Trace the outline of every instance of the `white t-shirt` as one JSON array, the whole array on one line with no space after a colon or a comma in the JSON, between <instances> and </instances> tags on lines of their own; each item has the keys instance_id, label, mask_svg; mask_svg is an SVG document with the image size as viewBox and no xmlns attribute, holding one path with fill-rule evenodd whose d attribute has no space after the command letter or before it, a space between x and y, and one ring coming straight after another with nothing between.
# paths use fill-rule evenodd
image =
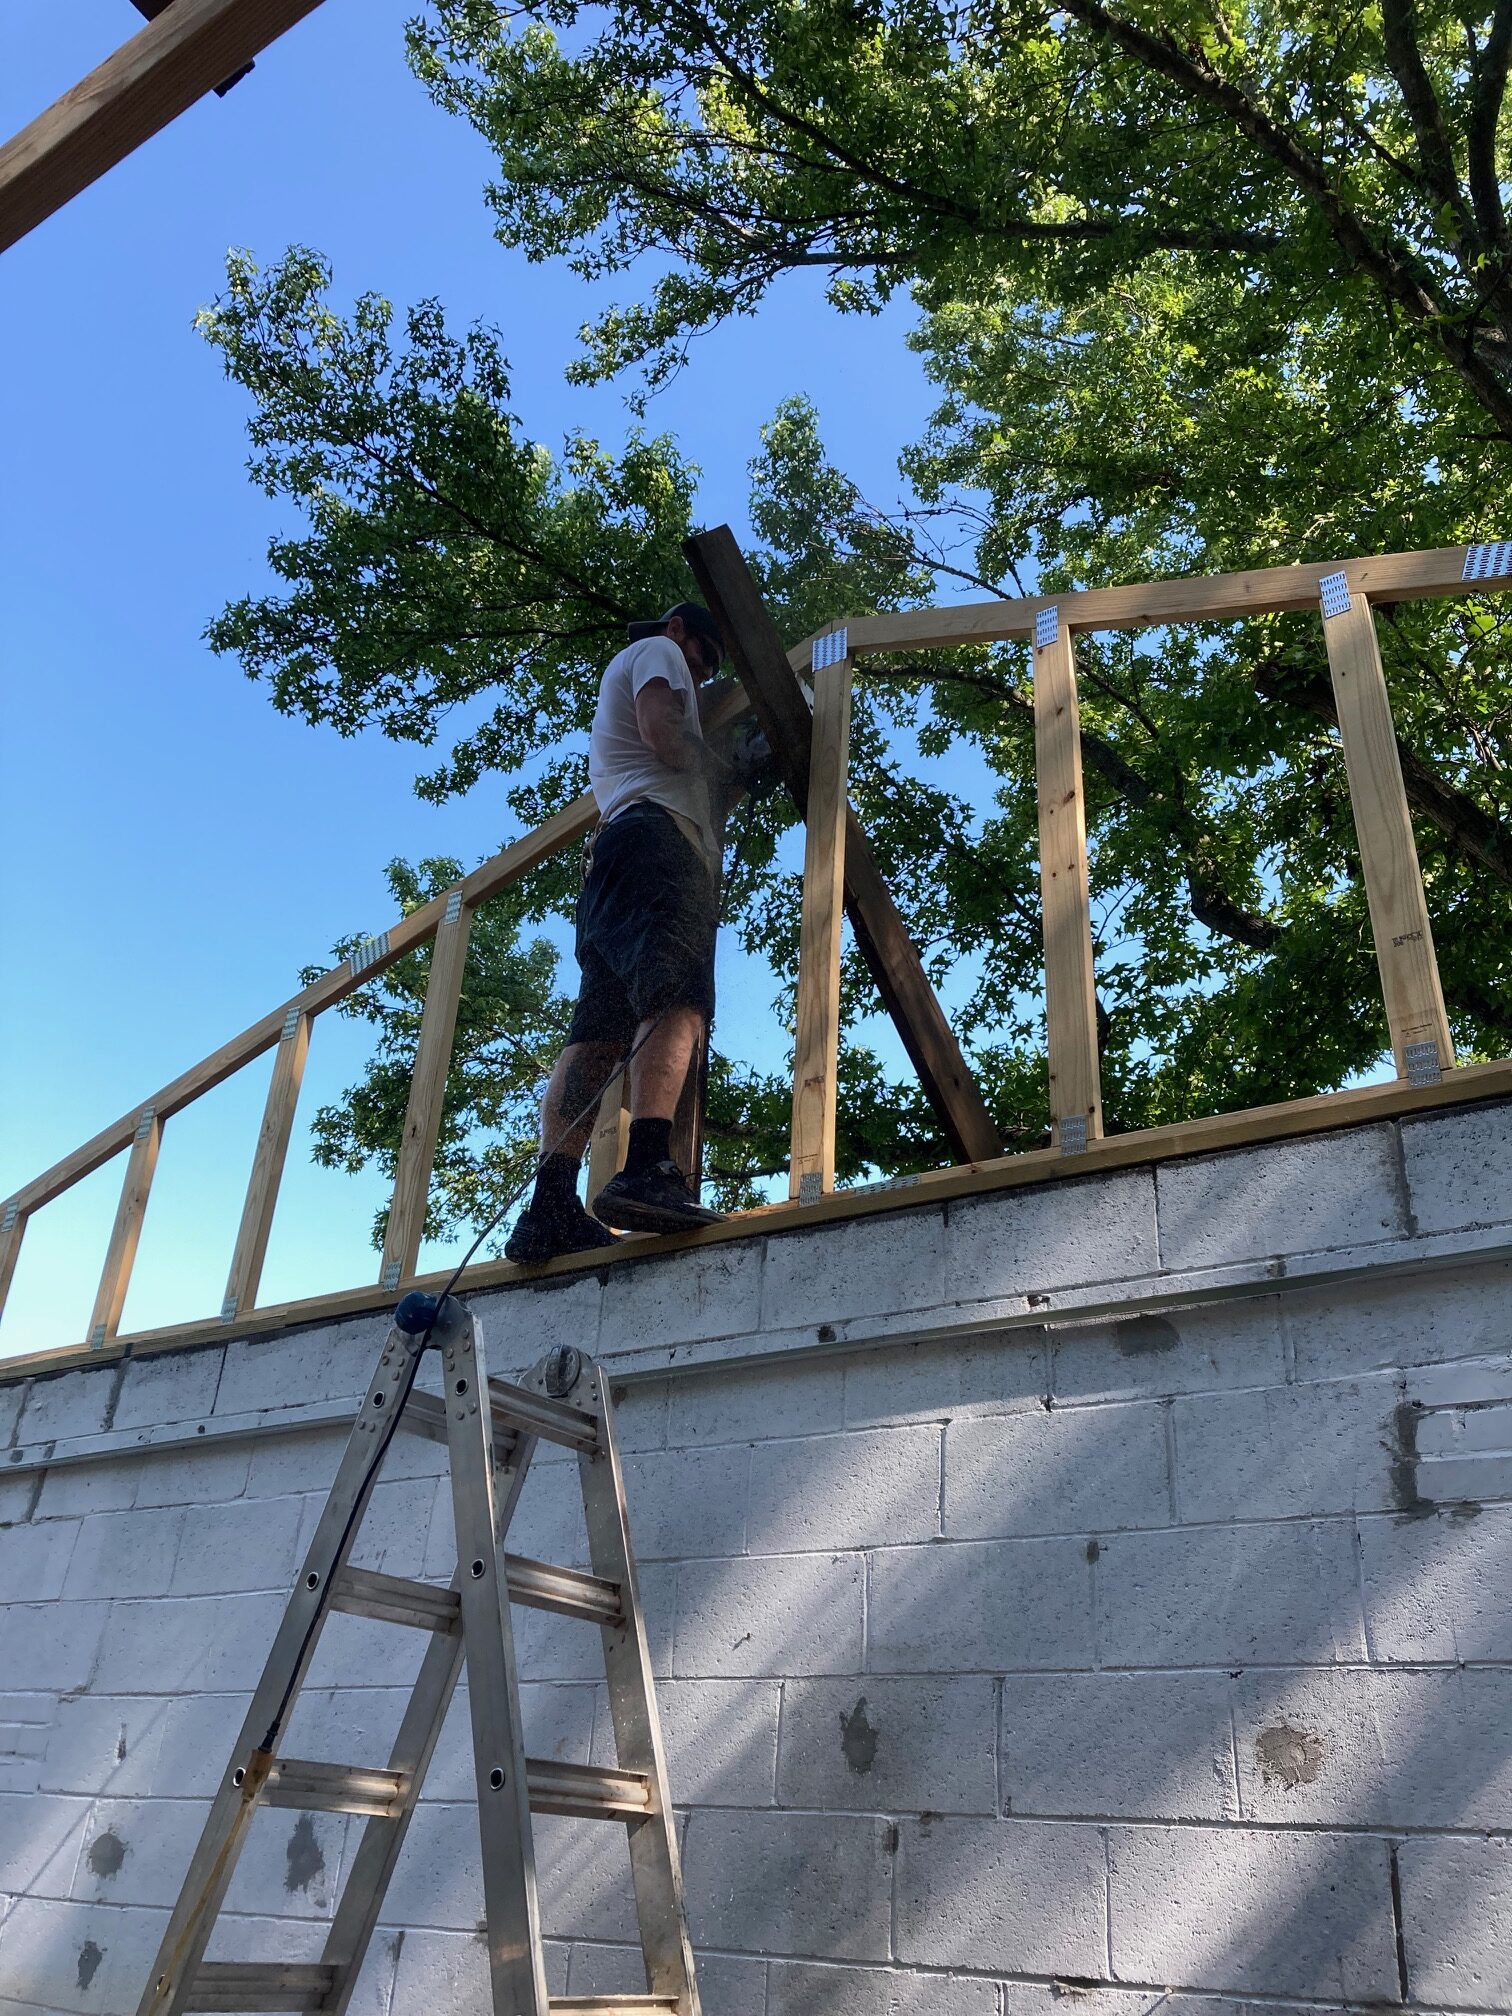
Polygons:
<instances>
[{"instance_id":1,"label":"white t-shirt","mask_svg":"<svg viewBox=\"0 0 1512 2016\"><path fill-rule=\"evenodd\" d=\"M650 681L663 679L682 700L688 731L702 741L696 686L680 649L666 636L658 635L630 644L612 659L602 679L590 740L589 757L590 786L604 823L637 801L660 805L697 830L706 859L713 860L715 844L706 779L701 766L678 772L661 762L644 742L637 726L635 698Z\"/></svg>"}]
</instances>

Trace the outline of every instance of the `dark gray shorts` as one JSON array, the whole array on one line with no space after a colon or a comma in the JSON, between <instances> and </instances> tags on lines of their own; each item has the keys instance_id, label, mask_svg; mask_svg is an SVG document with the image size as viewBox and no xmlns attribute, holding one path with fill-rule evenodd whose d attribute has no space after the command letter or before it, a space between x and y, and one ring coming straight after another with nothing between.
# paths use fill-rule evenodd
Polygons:
<instances>
[{"instance_id":1,"label":"dark gray shorts","mask_svg":"<svg viewBox=\"0 0 1512 2016\"><path fill-rule=\"evenodd\" d=\"M713 881L703 860L662 807L643 802L630 806L598 831L576 914L576 954L581 971L580 992L566 1040L628 1047L639 1024L671 1006L693 1006L712 1020L717 903Z\"/></svg>"}]
</instances>

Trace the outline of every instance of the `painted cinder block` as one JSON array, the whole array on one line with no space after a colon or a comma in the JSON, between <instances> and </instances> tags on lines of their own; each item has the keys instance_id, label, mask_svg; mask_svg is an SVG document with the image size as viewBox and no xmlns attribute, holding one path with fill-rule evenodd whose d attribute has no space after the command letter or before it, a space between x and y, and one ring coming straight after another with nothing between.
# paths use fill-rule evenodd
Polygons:
<instances>
[{"instance_id":1,"label":"painted cinder block","mask_svg":"<svg viewBox=\"0 0 1512 2016\"><path fill-rule=\"evenodd\" d=\"M1162 1265L1175 1272L1276 1255L1363 1245L1408 1234L1407 1215L1396 1168L1394 1134L1389 1126L1374 1126L1164 1164L1155 1172Z\"/></svg>"},{"instance_id":2,"label":"painted cinder block","mask_svg":"<svg viewBox=\"0 0 1512 2016\"><path fill-rule=\"evenodd\" d=\"M1360 1536L1366 1612L1374 1656L1381 1661L1430 1662L1512 1659L1512 1582L1505 1571L1512 1539L1512 1508L1492 1507L1467 1517L1453 1512L1361 1519Z\"/></svg>"},{"instance_id":3,"label":"painted cinder block","mask_svg":"<svg viewBox=\"0 0 1512 2016\"><path fill-rule=\"evenodd\" d=\"M1106 1976L1106 1890L1103 1840L1097 1828L1000 1819L928 1818L901 1822L896 1905L896 1958L905 1964L1098 1979Z\"/></svg>"},{"instance_id":4,"label":"painted cinder block","mask_svg":"<svg viewBox=\"0 0 1512 2016\"><path fill-rule=\"evenodd\" d=\"M869 1671L881 1673L1072 1670L1093 1665L1091 1575L1085 1543L1079 1539L972 1542L882 1550L873 1556L867 1618Z\"/></svg>"},{"instance_id":5,"label":"painted cinder block","mask_svg":"<svg viewBox=\"0 0 1512 2016\"><path fill-rule=\"evenodd\" d=\"M1058 1181L1039 1189L1012 1189L952 1202L946 1207L948 1300L1020 1298L1030 1293L1107 1281L1135 1280L1159 1269L1154 1184L1148 1169L1073 1181Z\"/></svg>"},{"instance_id":6,"label":"painted cinder block","mask_svg":"<svg viewBox=\"0 0 1512 2016\"><path fill-rule=\"evenodd\" d=\"M951 1423L944 1433L944 1532L954 1540L1170 1525L1172 1517L1164 1405L1155 1402L1061 1408Z\"/></svg>"},{"instance_id":7,"label":"painted cinder block","mask_svg":"<svg viewBox=\"0 0 1512 2016\"><path fill-rule=\"evenodd\" d=\"M637 1561L741 1554L746 1545L746 1457L743 1451L692 1450L648 1451L624 1456L623 1468L632 1539Z\"/></svg>"},{"instance_id":8,"label":"painted cinder block","mask_svg":"<svg viewBox=\"0 0 1512 2016\"><path fill-rule=\"evenodd\" d=\"M1271 1824L1390 1828L1504 1828L1512 1808L1512 1754L1506 1739L1512 1724L1512 1671L1501 1666L1407 1671L1374 1670L1244 1673L1234 1685L1235 1733L1244 1814Z\"/></svg>"},{"instance_id":9,"label":"painted cinder block","mask_svg":"<svg viewBox=\"0 0 1512 2016\"><path fill-rule=\"evenodd\" d=\"M1286 1318L1295 1353L1296 1376L1303 1381L1502 1354L1508 1350L1508 1313L1512 1308L1512 1264L1491 1263L1441 1268L1382 1281L1354 1280L1340 1286L1298 1291L1286 1296Z\"/></svg>"},{"instance_id":10,"label":"painted cinder block","mask_svg":"<svg viewBox=\"0 0 1512 2016\"><path fill-rule=\"evenodd\" d=\"M595 1356L599 1351L601 1285L597 1275L579 1274L518 1283L493 1293L466 1298L482 1324L488 1366L491 1376L519 1375L549 1352L568 1345Z\"/></svg>"},{"instance_id":11,"label":"painted cinder block","mask_svg":"<svg viewBox=\"0 0 1512 2016\"><path fill-rule=\"evenodd\" d=\"M1109 1832L1109 1894L1114 1976L1139 1981L1167 1981L1236 1994L1298 1995L1332 2003L1395 2002L1399 1999L1388 1846L1384 1840L1354 1835L1240 1829L1116 1827Z\"/></svg>"},{"instance_id":12,"label":"painted cinder block","mask_svg":"<svg viewBox=\"0 0 1512 2016\"><path fill-rule=\"evenodd\" d=\"M1001 1792L1004 1813L1050 1817L1114 1817L1165 1820L1233 1819L1238 1813L1227 1676L1221 1673L1014 1675L1002 1685Z\"/></svg>"},{"instance_id":13,"label":"painted cinder block","mask_svg":"<svg viewBox=\"0 0 1512 2016\"><path fill-rule=\"evenodd\" d=\"M674 1668L677 1677L722 1677L859 1672L862 1661L863 1565L861 1556L816 1554L688 1563L678 1568Z\"/></svg>"},{"instance_id":14,"label":"painted cinder block","mask_svg":"<svg viewBox=\"0 0 1512 2016\"><path fill-rule=\"evenodd\" d=\"M389 1481L386 1476L374 1489L349 1558L355 1566L403 1577L417 1577L425 1572L427 1544L438 1499L437 1479L426 1477ZM302 1542L314 1537L309 1513L319 1515L325 1501L313 1495L305 1501L307 1515L298 1532ZM274 1511L293 1501L275 1501L266 1509ZM450 1523L450 1488L445 1493L445 1509ZM446 1574L456 1562L454 1545Z\"/></svg>"},{"instance_id":15,"label":"painted cinder block","mask_svg":"<svg viewBox=\"0 0 1512 2016\"><path fill-rule=\"evenodd\" d=\"M750 1450L749 1547L755 1553L792 1553L830 1549L852 1549L933 1539L938 1532L941 1428L930 1425L759 1443Z\"/></svg>"},{"instance_id":16,"label":"painted cinder block","mask_svg":"<svg viewBox=\"0 0 1512 2016\"><path fill-rule=\"evenodd\" d=\"M0 1603L55 1600L62 1592L80 1529L76 1522L54 1521L0 1529Z\"/></svg>"},{"instance_id":17,"label":"painted cinder block","mask_svg":"<svg viewBox=\"0 0 1512 2016\"><path fill-rule=\"evenodd\" d=\"M208 1418L214 1406L224 1358L224 1347L219 1345L205 1349L168 1352L149 1358L128 1360L112 1417L112 1427L119 1430Z\"/></svg>"},{"instance_id":18,"label":"painted cinder block","mask_svg":"<svg viewBox=\"0 0 1512 2016\"><path fill-rule=\"evenodd\" d=\"M378 1936L387 1938L396 1950L390 2010L393 2016L405 2016L405 2012L434 2012L440 2016L494 2016L494 2004L490 1986L487 1947L473 1932L404 1929L402 1939L386 1914ZM555 1996L566 1994L569 1950L565 1943L547 1942L545 1951L548 1991Z\"/></svg>"},{"instance_id":19,"label":"painted cinder block","mask_svg":"<svg viewBox=\"0 0 1512 2016\"><path fill-rule=\"evenodd\" d=\"M339 1814L299 1812L290 1809L262 1808L255 1814L226 1901L227 1912L322 1920L330 1918L340 1893L341 1877L349 1840L354 1841L362 1823Z\"/></svg>"},{"instance_id":20,"label":"painted cinder block","mask_svg":"<svg viewBox=\"0 0 1512 2016\"><path fill-rule=\"evenodd\" d=\"M32 1794L40 1788L45 1756L59 1707L58 1697L50 1693L0 1693L0 1793Z\"/></svg>"},{"instance_id":21,"label":"painted cinder block","mask_svg":"<svg viewBox=\"0 0 1512 2016\"><path fill-rule=\"evenodd\" d=\"M255 1681L262 1669L287 1602L287 1592L113 1602L100 1644L96 1683L102 1691L149 1694L169 1694L231 1691ZM69 1604L65 1611L93 1607Z\"/></svg>"},{"instance_id":22,"label":"painted cinder block","mask_svg":"<svg viewBox=\"0 0 1512 2016\"><path fill-rule=\"evenodd\" d=\"M996 1684L987 1676L906 1679L876 1678L790 1680L784 1684L777 1796L781 1805L830 1810L991 1814L995 1809Z\"/></svg>"},{"instance_id":23,"label":"painted cinder block","mask_svg":"<svg viewBox=\"0 0 1512 2016\"><path fill-rule=\"evenodd\" d=\"M1028 1326L956 1335L951 1337L866 1347L844 1357L844 1420L847 1428L894 1426L1027 1410L1041 1406L1048 1387L1048 1355L1043 1328Z\"/></svg>"},{"instance_id":24,"label":"painted cinder block","mask_svg":"<svg viewBox=\"0 0 1512 2016\"><path fill-rule=\"evenodd\" d=\"M1505 2009L1512 2005L1512 1845L1504 1838L1470 1839L1431 1835L1406 1841L1399 1850L1403 1937L1412 1999L1439 2008Z\"/></svg>"},{"instance_id":25,"label":"painted cinder block","mask_svg":"<svg viewBox=\"0 0 1512 2016\"><path fill-rule=\"evenodd\" d=\"M145 1702L161 1719L161 1735L151 1789L155 1797L208 1799L218 1790L223 1774L233 1766L232 1754L252 1698L249 1692L189 1693L177 1698L148 1697ZM241 1677L248 1690L259 1673L252 1670ZM356 1754L366 1757L374 1753L356 1753L349 1747L342 1751L343 1762ZM295 1709L295 1719L301 1718L308 1689ZM286 1754L305 1754L285 1743ZM352 1735L353 1742L363 1733L359 1722Z\"/></svg>"},{"instance_id":26,"label":"painted cinder block","mask_svg":"<svg viewBox=\"0 0 1512 2016\"><path fill-rule=\"evenodd\" d=\"M36 2010L48 2016L121 2016L122 2011L135 2010L168 1921L168 1912L20 1897L0 1924L0 1979L21 2010Z\"/></svg>"},{"instance_id":27,"label":"painted cinder block","mask_svg":"<svg viewBox=\"0 0 1512 2016\"><path fill-rule=\"evenodd\" d=\"M87 1686L94 1670L110 1608L105 1602L67 1602L52 1604L12 1604L0 1607L0 1687L8 1691L69 1691Z\"/></svg>"},{"instance_id":28,"label":"painted cinder block","mask_svg":"<svg viewBox=\"0 0 1512 2016\"><path fill-rule=\"evenodd\" d=\"M32 1382L28 1380L14 1379L0 1383L0 1449L8 1448L15 1438L19 1418L30 1394ZM3 1361L0 1361L0 1375L3 1375Z\"/></svg>"},{"instance_id":29,"label":"painted cinder block","mask_svg":"<svg viewBox=\"0 0 1512 2016\"><path fill-rule=\"evenodd\" d=\"M960 1285L946 1274L944 1213L938 1208L891 1213L881 1218L851 1220L767 1239L762 1289L761 1328L770 1331L797 1330L826 1323L934 1307L961 1298Z\"/></svg>"},{"instance_id":30,"label":"painted cinder block","mask_svg":"<svg viewBox=\"0 0 1512 2016\"><path fill-rule=\"evenodd\" d=\"M688 1822L683 1859L690 1934L695 1945L747 1953L877 1961L888 1959L892 1882L892 1838L888 1823L879 1817L697 1809Z\"/></svg>"},{"instance_id":31,"label":"painted cinder block","mask_svg":"<svg viewBox=\"0 0 1512 2016\"><path fill-rule=\"evenodd\" d=\"M48 1794L0 1794L0 1894L53 1898L68 1898L89 1825L91 1805L88 1800Z\"/></svg>"},{"instance_id":32,"label":"painted cinder block","mask_svg":"<svg viewBox=\"0 0 1512 2016\"><path fill-rule=\"evenodd\" d=\"M1160 1668L1174 1665L1317 1664L1362 1661L1366 1655L1351 1525L1343 1520L1192 1529L1160 1533L1120 1534L1100 1541L1097 1565L1098 1640L1102 1663L1110 1667Z\"/></svg>"},{"instance_id":33,"label":"painted cinder block","mask_svg":"<svg viewBox=\"0 0 1512 2016\"><path fill-rule=\"evenodd\" d=\"M1114 1321L1054 1326L1049 1335L1053 1352L1050 1387L1057 1402L1125 1400L1149 1396L1284 1383L1286 1366L1279 1297L1257 1294L1216 1303L1134 1315Z\"/></svg>"},{"instance_id":34,"label":"painted cinder block","mask_svg":"<svg viewBox=\"0 0 1512 2016\"><path fill-rule=\"evenodd\" d=\"M701 2005L710 2016L767 2016L766 1962L727 1955L699 1953L694 1960ZM646 1970L640 1949L634 1946L595 1944L579 1941L572 1944L568 1972L569 1992L574 1996L646 1993Z\"/></svg>"},{"instance_id":35,"label":"painted cinder block","mask_svg":"<svg viewBox=\"0 0 1512 2016\"><path fill-rule=\"evenodd\" d=\"M153 1508L95 1515L82 1520L64 1588L68 1599L144 1597L166 1593L172 1580L186 1515L182 1508ZM6 1542L0 1541L0 1560L5 1556Z\"/></svg>"},{"instance_id":36,"label":"painted cinder block","mask_svg":"<svg viewBox=\"0 0 1512 2016\"><path fill-rule=\"evenodd\" d=\"M14 1438L24 1445L101 1433L109 1424L110 1406L122 1368L119 1364L100 1364L33 1380Z\"/></svg>"},{"instance_id":37,"label":"painted cinder block","mask_svg":"<svg viewBox=\"0 0 1512 2016\"><path fill-rule=\"evenodd\" d=\"M1512 1452L1478 1452L1456 1456L1426 1457L1417 1462L1415 1474L1418 1497L1433 1504L1456 1506L1484 1504L1512 1499Z\"/></svg>"},{"instance_id":38,"label":"painted cinder block","mask_svg":"<svg viewBox=\"0 0 1512 2016\"><path fill-rule=\"evenodd\" d=\"M176 1901L194 1846L202 1830L207 1808L196 1800L109 1798L98 1799L90 1813L74 1875L72 1896L85 1901L170 1908Z\"/></svg>"},{"instance_id":39,"label":"painted cinder block","mask_svg":"<svg viewBox=\"0 0 1512 2016\"><path fill-rule=\"evenodd\" d=\"M998 1984L989 1981L903 1971L773 1961L770 1965L766 2016L998 2016Z\"/></svg>"},{"instance_id":40,"label":"painted cinder block","mask_svg":"<svg viewBox=\"0 0 1512 2016\"><path fill-rule=\"evenodd\" d=\"M226 1445L158 1452L133 1459L136 1483L134 1503L139 1506L186 1504L222 1504L243 1495L250 1467L251 1444L234 1443Z\"/></svg>"},{"instance_id":41,"label":"painted cinder block","mask_svg":"<svg viewBox=\"0 0 1512 2016\"><path fill-rule=\"evenodd\" d=\"M74 1518L93 1513L128 1509L135 1504L141 1459L125 1458L49 1467L41 1476L41 1487L31 1516L35 1519Z\"/></svg>"},{"instance_id":42,"label":"painted cinder block","mask_svg":"<svg viewBox=\"0 0 1512 2016\"><path fill-rule=\"evenodd\" d=\"M289 1498L260 1501L245 1500L198 1509L186 1519L173 1575L172 1592L176 1595L214 1595L233 1591L272 1590L290 1592L300 1557L298 1545L305 1514L305 1500Z\"/></svg>"},{"instance_id":43,"label":"painted cinder block","mask_svg":"<svg viewBox=\"0 0 1512 2016\"><path fill-rule=\"evenodd\" d=\"M1408 1187L1419 1232L1427 1234L1467 1227L1512 1222L1512 1104L1504 1103L1402 1121L1401 1140Z\"/></svg>"},{"instance_id":44,"label":"painted cinder block","mask_svg":"<svg viewBox=\"0 0 1512 2016\"><path fill-rule=\"evenodd\" d=\"M841 1358L821 1356L768 1365L734 1365L688 1374L671 1383L667 1440L672 1448L698 1447L822 1433L842 1426L844 1419L845 1366Z\"/></svg>"},{"instance_id":45,"label":"painted cinder block","mask_svg":"<svg viewBox=\"0 0 1512 2016\"><path fill-rule=\"evenodd\" d=\"M1398 1381L1383 1377L1365 1381L1322 1382L1180 1398L1173 1403L1177 1503L1182 1521L1195 1523L1396 1509L1399 1503L1396 1418L1401 1396Z\"/></svg>"},{"instance_id":46,"label":"painted cinder block","mask_svg":"<svg viewBox=\"0 0 1512 2016\"><path fill-rule=\"evenodd\" d=\"M688 1251L666 1258L653 1258L610 1269L603 1290L598 1349L616 1362L622 1354L660 1351L679 1345L753 1333L761 1327L762 1242L752 1241Z\"/></svg>"},{"instance_id":47,"label":"painted cinder block","mask_svg":"<svg viewBox=\"0 0 1512 2016\"><path fill-rule=\"evenodd\" d=\"M163 1733L171 1705L163 1699L119 1696L75 1695L59 1700L49 1733L39 1779L43 1789L94 1797L145 1798L152 1792Z\"/></svg>"},{"instance_id":48,"label":"painted cinder block","mask_svg":"<svg viewBox=\"0 0 1512 2016\"><path fill-rule=\"evenodd\" d=\"M217 1416L304 1405L321 1400L351 1399L355 1405L379 1359L389 1327L388 1315L367 1315L267 1339L238 1339L228 1343L214 1407Z\"/></svg>"},{"instance_id":49,"label":"painted cinder block","mask_svg":"<svg viewBox=\"0 0 1512 2016\"><path fill-rule=\"evenodd\" d=\"M680 1808L701 1803L727 1807L768 1807L773 1805L782 1686L775 1680L666 1680L659 1683L656 1692L673 1800ZM611 1766L617 1763L612 1719L605 1699L594 1733L594 1762Z\"/></svg>"}]
</instances>

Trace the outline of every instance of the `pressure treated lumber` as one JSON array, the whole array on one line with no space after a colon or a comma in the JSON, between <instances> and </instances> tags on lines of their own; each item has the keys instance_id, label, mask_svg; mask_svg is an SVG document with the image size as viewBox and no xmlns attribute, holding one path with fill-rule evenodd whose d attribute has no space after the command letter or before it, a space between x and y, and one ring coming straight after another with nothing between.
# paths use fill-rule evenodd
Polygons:
<instances>
[{"instance_id":1,"label":"pressure treated lumber","mask_svg":"<svg viewBox=\"0 0 1512 2016\"><path fill-rule=\"evenodd\" d=\"M10 1200L0 1207L0 1311L3 1311L18 1260L26 1225L26 1215Z\"/></svg>"},{"instance_id":2,"label":"pressure treated lumber","mask_svg":"<svg viewBox=\"0 0 1512 2016\"><path fill-rule=\"evenodd\" d=\"M139 1117L125 1171L122 1190L90 1322L89 1343L94 1348L112 1342L116 1336L132 1272L161 1141L162 1118L148 1107Z\"/></svg>"},{"instance_id":3,"label":"pressure treated lumber","mask_svg":"<svg viewBox=\"0 0 1512 2016\"><path fill-rule=\"evenodd\" d=\"M796 1008L790 1194L808 1204L834 1189L840 1008L841 928L843 919L851 669L848 658L816 672Z\"/></svg>"},{"instance_id":4,"label":"pressure treated lumber","mask_svg":"<svg viewBox=\"0 0 1512 2016\"><path fill-rule=\"evenodd\" d=\"M1085 812L1080 745L1078 699L1071 635L1062 617L1048 642L1033 652L1036 769L1045 965L1047 1043L1053 1142L1058 1148L1079 1150L1103 1134Z\"/></svg>"},{"instance_id":5,"label":"pressure treated lumber","mask_svg":"<svg viewBox=\"0 0 1512 2016\"><path fill-rule=\"evenodd\" d=\"M318 5L320 0L176 0L0 149L0 250L12 245L204 95L223 82Z\"/></svg>"},{"instance_id":6,"label":"pressure treated lumber","mask_svg":"<svg viewBox=\"0 0 1512 2016\"><path fill-rule=\"evenodd\" d=\"M592 1200L623 1165L628 1146L629 1110L629 1074L626 1070L619 1072L603 1094L590 1140L588 1158L587 1197L591 1208Z\"/></svg>"},{"instance_id":7,"label":"pressure treated lumber","mask_svg":"<svg viewBox=\"0 0 1512 2016\"><path fill-rule=\"evenodd\" d=\"M999 1153L1000 1143L993 1123L853 811L848 810L845 852L846 907L858 944L955 1155L965 1161L981 1161ZM812 716L779 638L729 527L720 527L685 541L683 549L708 605L721 623L734 662L799 812L807 817Z\"/></svg>"},{"instance_id":8,"label":"pressure treated lumber","mask_svg":"<svg viewBox=\"0 0 1512 2016\"><path fill-rule=\"evenodd\" d=\"M419 1041L411 1082L380 1271L380 1283L391 1291L415 1272L423 1232L430 1182L451 1062L473 910L452 890L433 944Z\"/></svg>"},{"instance_id":9,"label":"pressure treated lumber","mask_svg":"<svg viewBox=\"0 0 1512 2016\"><path fill-rule=\"evenodd\" d=\"M289 1013L279 1042L221 1312L223 1321L254 1308L309 1047L311 1019L307 1013Z\"/></svg>"},{"instance_id":10,"label":"pressure treated lumber","mask_svg":"<svg viewBox=\"0 0 1512 2016\"><path fill-rule=\"evenodd\" d=\"M1195 621L1233 621L1265 614L1317 608L1320 580L1342 571L1352 592L1382 600L1401 601L1465 594L1504 592L1512 587L1512 575L1465 578L1468 546L1439 549L1260 569L1226 575L1198 576L1062 594L997 600L847 618L850 655L920 650L1032 637L1039 610L1056 605L1071 631L1136 628ZM808 661L808 640L794 651Z\"/></svg>"},{"instance_id":11,"label":"pressure treated lumber","mask_svg":"<svg viewBox=\"0 0 1512 2016\"><path fill-rule=\"evenodd\" d=\"M1349 606L1323 621L1361 862L1397 1074L1408 1076L1408 1047L1433 1044L1439 1070L1453 1067L1453 1050L1372 609L1363 596L1351 592Z\"/></svg>"}]
</instances>

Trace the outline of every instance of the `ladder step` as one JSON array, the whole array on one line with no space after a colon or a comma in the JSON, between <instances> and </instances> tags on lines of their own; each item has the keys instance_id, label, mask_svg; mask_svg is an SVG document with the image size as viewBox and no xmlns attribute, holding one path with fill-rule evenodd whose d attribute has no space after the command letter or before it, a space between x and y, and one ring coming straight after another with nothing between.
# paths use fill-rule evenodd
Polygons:
<instances>
[{"instance_id":1,"label":"ladder step","mask_svg":"<svg viewBox=\"0 0 1512 2016\"><path fill-rule=\"evenodd\" d=\"M620 1584L595 1576L526 1557L509 1554L504 1557L508 1591L513 1602L600 1624L617 1624L623 1620L623 1596Z\"/></svg>"},{"instance_id":2,"label":"ladder step","mask_svg":"<svg viewBox=\"0 0 1512 2016\"><path fill-rule=\"evenodd\" d=\"M337 1987L339 1968L328 1964L202 1962L181 2008L188 2012L234 2012L234 2016L250 2016L250 2012L317 2011Z\"/></svg>"},{"instance_id":3,"label":"ladder step","mask_svg":"<svg viewBox=\"0 0 1512 2016\"><path fill-rule=\"evenodd\" d=\"M341 1570L331 1590L330 1605L331 1609L407 1626L449 1634L460 1630L460 1599L456 1591L404 1578L348 1566Z\"/></svg>"},{"instance_id":4,"label":"ladder step","mask_svg":"<svg viewBox=\"0 0 1512 2016\"><path fill-rule=\"evenodd\" d=\"M275 1759L270 1769L260 1798L269 1805L388 1818L393 1815L409 1787L405 1774L383 1768L356 1767L293 1759Z\"/></svg>"},{"instance_id":5,"label":"ladder step","mask_svg":"<svg viewBox=\"0 0 1512 2016\"><path fill-rule=\"evenodd\" d=\"M550 2012L572 2012L572 2016L662 2016L662 2012L676 2012L679 2007L679 1996L623 1995L551 1998L549 2005Z\"/></svg>"},{"instance_id":6,"label":"ladder step","mask_svg":"<svg viewBox=\"0 0 1512 2016\"><path fill-rule=\"evenodd\" d=\"M651 1781L646 1774L606 1768L579 1766L548 1759L526 1759L527 1788L532 1811L576 1817L627 1820L644 1818L651 1809Z\"/></svg>"},{"instance_id":7,"label":"ladder step","mask_svg":"<svg viewBox=\"0 0 1512 2016\"><path fill-rule=\"evenodd\" d=\"M438 1398L426 1393L416 1391L411 1393L405 1404L400 1421L400 1428L444 1445L447 1441L446 1417L444 1403Z\"/></svg>"},{"instance_id":8,"label":"ladder step","mask_svg":"<svg viewBox=\"0 0 1512 2016\"><path fill-rule=\"evenodd\" d=\"M577 1408L499 1379L489 1379L488 1386L495 1427L537 1436L580 1451L592 1452L598 1448L598 1425L595 1416Z\"/></svg>"}]
</instances>

